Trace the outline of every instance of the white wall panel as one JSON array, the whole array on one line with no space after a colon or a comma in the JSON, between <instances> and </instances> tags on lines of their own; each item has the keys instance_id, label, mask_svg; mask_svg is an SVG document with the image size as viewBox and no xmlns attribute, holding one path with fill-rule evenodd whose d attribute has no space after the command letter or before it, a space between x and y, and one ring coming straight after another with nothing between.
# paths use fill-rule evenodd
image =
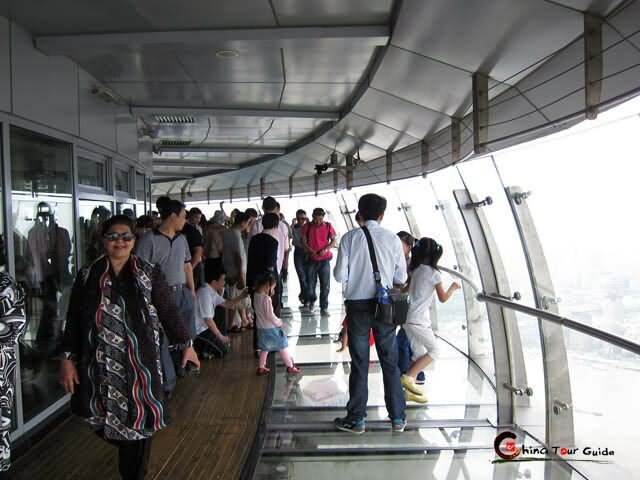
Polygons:
<instances>
[{"instance_id":1,"label":"white wall panel","mask_svg":"<svg viewBox=\"0 0 640 480\"><path fill-rule=\"evenodd\" d=\"M136 120L130 114L127 108L122 108L121 106L116 114L116 133L117 151L121 154L133 160L138 160L138 150L137 127Z\"/></svg>"},{"instance_id":2,"label":"white wall panel","mask_svg":"<svg viewBox=\"0 0 640 480\"><path fill-rule=\"evenodd\" d=\"M11 99L10 58L10 34L9 23L7 19L3 17L0 17L0 111L10 111L11 107Z\"/></svg>"},{"instance_id":3,"label":"white wall panel","mask_svg":"<svg viewBox=\"0 0 640 480\"><path fill-rule=\"evenodd\" d=\"M65 57L49 57L34 49L32 37L18 25L13 24L11 31L12 45L13 107L16 114L78 136L79 130L78 83L78 66Z\"/></svg>"},{"instance_id":4,"label":"white wall panel","mask_svg":"<svg viewBox=\"0 0 640 480\"><path fill-rule=\"evenodd\" d=\"M112 104L109 104L91 94L91 90L98 82L93 77L83 70L79 68L79 101L80 115L79 134L83 138L112 150L116 150L116 133L115 116L116 110Z\"/></svg>"}]
</instances>

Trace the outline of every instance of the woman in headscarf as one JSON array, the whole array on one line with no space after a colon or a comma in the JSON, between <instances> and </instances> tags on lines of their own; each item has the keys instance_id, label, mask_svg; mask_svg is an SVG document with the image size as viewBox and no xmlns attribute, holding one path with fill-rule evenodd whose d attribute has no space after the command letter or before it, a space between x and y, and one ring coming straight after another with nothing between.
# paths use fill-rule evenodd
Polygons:
<instances>
[{"instance_id":1,"label":"woman in headscarf","mask_svg":"<svg viewBox=\"0 0 640 480\"><path fill-rule=\"evenodd\" d=\"M72 411L86 420L98 435L119 448L119 470L123 479L143 480L148 462L152 436L166 425L166 414L163 402L162 371L160 357L160 340L165 331L172 344L184 346L183 366L189 361L199 366L198 358L189 341L189 336L178 310L169 300L168 286L160 268L136 257L132 252L135 241L135 226L128 217L119 214L105 222L101 232L106 253L79 272L72 292L63 346L60 380L66 391L72 394Z\"/></svg>"}]
</instances>

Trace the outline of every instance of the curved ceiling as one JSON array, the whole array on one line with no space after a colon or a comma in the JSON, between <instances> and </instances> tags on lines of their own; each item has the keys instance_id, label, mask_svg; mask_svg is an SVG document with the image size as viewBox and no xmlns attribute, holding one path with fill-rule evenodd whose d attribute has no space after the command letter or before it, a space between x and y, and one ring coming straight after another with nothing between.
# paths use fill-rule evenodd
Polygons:
<instances>
[{"instance_id":1,"label":"curved ceiling","mask_svg":"<svg viewBox=\"0 0 640 480\"><path fill-rule=\"evenodd\" d=\"M473 155L539 135L582 119L588 109L595 111L636 92L640 85L640 5L638 1L604 0L599 1L461 0L351 0L280 0L192 1L186 5L166 0L116 0L109 2L64 0L53 5L24 0L5 13L34 33L36 45L46 53L68 55L124 100L139 118L140 133L152 147L155 194L189 188L193 198L278 194L336 188L406 177L434 170ZM601 58L595 100L585 106L593 84L585 80L585 53ZM332 152L337 153L336 173L314 176L314 165L328 163ZM584 26L596 25L601 34L595 54L591 36L585 48ZM345 157L355 157L357 165L346 174ZM474 120L474 73L477 104L483 106Z\"/></svg>"}]
</instances>

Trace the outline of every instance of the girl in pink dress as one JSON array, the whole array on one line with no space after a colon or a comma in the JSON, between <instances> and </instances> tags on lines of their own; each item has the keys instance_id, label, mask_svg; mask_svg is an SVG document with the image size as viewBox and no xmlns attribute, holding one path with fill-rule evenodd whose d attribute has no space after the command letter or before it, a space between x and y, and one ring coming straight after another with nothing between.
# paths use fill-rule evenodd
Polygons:
<instances>
[{"instance_id":1,"label":"girl in pink dress","mask_svg":"<svg viewBox=\"0 0 640 480\"><path fill-rule=\"evenodd\" d=\"M288 344L287 337L282 328L283 321L274 314L271 296L273 296L276 286L276 279L271 275L266 275L257 279L255 283L255 291L253 299L253 304L256 315L256 326L258 349L260 350L259 363L257 374L262 375L269 373L266 363L269 352L278 351L287 369L287 373L296 374L301 371L293 364L293 361L288 351Z\"/></svg>"}]
</instances>

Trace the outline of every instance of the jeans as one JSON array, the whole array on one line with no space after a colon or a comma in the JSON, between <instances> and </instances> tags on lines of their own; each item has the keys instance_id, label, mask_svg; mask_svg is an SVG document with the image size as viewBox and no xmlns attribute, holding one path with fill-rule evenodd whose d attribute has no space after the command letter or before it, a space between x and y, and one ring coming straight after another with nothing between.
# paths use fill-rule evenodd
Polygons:
<instances>
[{"instance_id":1,"label":"jeans","mask_svg":"<svg viewBox=\"0 0 640 480\"><path fill-rule=\"evenodd\" d=\"M183 317L184 325L188 333L191 340L194 340L196 336L195 319L194 304L194 300L190 289L185 285L170 288L170 299L178 309Z\"/></svg>"},{"instance_id":2,"label":"jeans","mask_svg":"<svg viewBox=\"0 0 640 480\"><path fill-rule=\"evenodd\" d=\"M297 274L299 280L300 288L300 293L298 297L301 302L306 303L307 296L308 282L308 272L307 274L308 266L308 261L306 255L303 248L296 247L294 251L294 263Z\"/></svg>"},{"instance_id":3,"label":"jeans","mask_svg":"<svg viewBox=\"0 0 640 480\"><path fill-rule=\"evenodd\" d=\"M318 277L320 282L320 306L321 310L326 310L328 307L328 299L330 288L330 260L324 260L322 261L311 261L308 263L307 274L308 283L307 294L307 300L311 303L315 302L317 298L316 291L316 284Z\"/></svg>"},{"instance_id":4,"label":"jeans","mask_svg":"<svg viewBox=\"0 0 640 480\"><path fill-rule=\"evenodd\" d=\"M410 344L408 338L404 329L401 327L397 334L397 338L398 364L399 369L401 374L405 374L409 369L411 365L411 356L412 354Z\"/></svg>"},{"instance_id":5,"label":"jeans","mask_svg":"<svg viewBox=\"0 0 640 480\"><path fill-rule=\"evenodd\" d=\"M345 302L347 312L348 330L348 342L351 359L351 370L349 378L349 390L350 398L347 405L347 419L359 421L365 418L368 395L369 351L369 330L373 329L375 344L383 374L384 396L389 418L394 419L405 419L406 404L400 380L400 372L398 366L395 326L383 324L375 320L375 300L349 300Z\"/></svg>"}]
</instances>

